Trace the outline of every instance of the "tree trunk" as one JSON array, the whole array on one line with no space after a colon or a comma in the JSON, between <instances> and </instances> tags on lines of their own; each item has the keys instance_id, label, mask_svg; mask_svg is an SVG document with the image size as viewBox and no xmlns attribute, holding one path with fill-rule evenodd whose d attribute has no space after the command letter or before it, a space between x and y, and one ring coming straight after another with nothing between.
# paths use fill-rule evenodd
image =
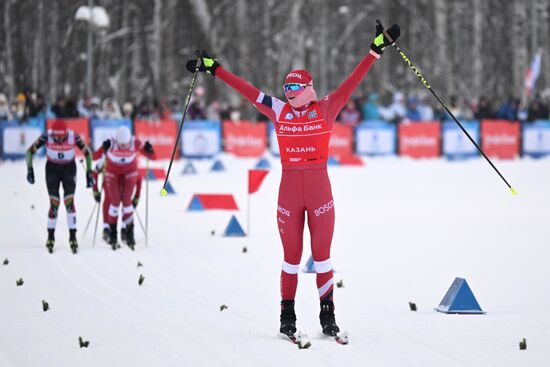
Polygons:
<instances>
[{"instance_id":1,"label":"tree trunk","mask_svg":"<svg viewBox=\"0 0 550 367\"><path fill-rule=\"evenodd\" d=\"M473 54L472 60L471 89L478 91L482 91L483 87L482 83L483 79L483 52L482 48L483 40L483 17L482 0L473 0L473 25L471 39L473 40L472 45L472 50Z\"/></svg>"},{"instance_id":2,"label":"tree trunk","mask_svg":"<svg viewBox=\"0 0 550 367\"><path fill-rule=\"evenodd\" d=\"M514 0L513 6L512 29L513 27L512 39L512 43L514 46L514 51L512 55L512 63L514 72L513 75L513 89L523 91L523 75L528 65L528 61L526 35L528 30L526 26L527 20L527 8L525 2L522 0Z\"/></svg>"},{"instance_id":3,"label":"tree trunk","mask_svg":"<svg viewBox=\"0 0 550 367\"><path fill-rule=\"evenodd\" d=\"M51 41L49 44L49 66L48 70L49 80L48 97L51 102L57 97L58 91L58 69L57 58L59 50L58 47L59 38L58 25L58 4L57 0L51 0L50 3L49 28L50 28L49 33L51 37Z\"/></svg>"},{"instance_id":4,"label":"tree trunk","mask_svg":"<svg viewBox=\"0 0 550 367\"><path fill-rule=\"evenodd\" d=\"M4 77L5 82L7 89L8 98L11 100L15 95L15 89L14 76L15 74L13 58L14 56L11 35L11 6L14 0L6 0L4 7L4 12L3 16L4 22L5 49L6 59L6 73Z\"/></svg>"},{"instance_id":5,"label":"tree trunk","mask_svg":"<svg viewBox=\"0 0 550 367\"><path fill-rule=\"evenodd\" d=\"M162 50L163 46L162 37L162 0L154 0L153 21L153 29L151 47L151 67L153 78L154 87L152 88L156 91L158 91L163 83L161 82Z\"/></svg>"}]
</instances>

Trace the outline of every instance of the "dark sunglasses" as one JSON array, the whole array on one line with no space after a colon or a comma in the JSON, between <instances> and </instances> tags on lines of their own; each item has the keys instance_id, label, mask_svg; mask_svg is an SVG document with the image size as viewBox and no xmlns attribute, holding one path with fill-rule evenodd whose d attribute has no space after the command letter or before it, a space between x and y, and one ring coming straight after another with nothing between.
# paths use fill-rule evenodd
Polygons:
<instances>
[{"instance_id":1,"label":"dark sunglasses","mask_svg":"<svg viewBox=\"0 0 550 367\"><path fill-rule=\"evenodd\" d=\"M293 91L295 92L300 90L306 87L309 84L293 83L288 83L283 86L284 90L285 94L286 93L289 91Z\"/></svg>"}]
</instances>

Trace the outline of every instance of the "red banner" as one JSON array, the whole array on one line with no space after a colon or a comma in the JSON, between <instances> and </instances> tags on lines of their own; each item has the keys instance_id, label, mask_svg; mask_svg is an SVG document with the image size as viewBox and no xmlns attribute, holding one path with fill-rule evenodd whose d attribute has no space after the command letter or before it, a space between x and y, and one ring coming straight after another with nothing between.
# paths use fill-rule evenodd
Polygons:
<instances>
[{"instance_id":1,"label":"red banner","mask_svg":"<svg viewBox=\"0 0 550 367\"><path fill-rule=\"evenodd\" d=\"M414 158L431 158L440 156L441 144L441 134L440 123L436 121L422 121L408 124L400 124L398 127L399 153L402 156L408 156Z\"/></svg>"},{"instance_id":2,"label":"red banner","mask_svg":"<svg viewBox=\"0 0 550 367\"><path fill-rule=\"evenodd\" d=\"M143 143L148 140L153 146L157 159L170 159L176 141L178 125L174 120L162 120L158 122L154 122L142 120L137 120L134 122L135 136ZM176 153L175 158L178 158L179 154L179 149L176 149Z\"/></svg>"},{"instance_id":3,"label":"red banner","mask_svg":"<svg viewBox=\"0 0 550 367\"><path fill-rule=\"evenodd\" d=\"M490 157L495 157L503 159L512 159L519 155L519 147L520 125L517 121L497 120L481 120L481 132L482 150Z\"/></svg>"},{"instance_id":4,"label":"red banner","mask_svg":"<svg viewBox=\"0 0 550 367\"><path fill-rule=\"evenodd\" d=\"M335 123L333 126L329 144L329 156L345 157L353 155L353 127L339 123Z\"/></svg>"},{"instance_id":5,"label":"red banner","mask_svg":"<svg viewBox=\"0 0 550 367\"><path fill-rule=\"evenodd\" d=\"M223 135L225 151L240 156L261 156L265 151L267 147L267 126L263 123L254 123L246 121L237 122L227 121L223 121Z\"/></svg>"},{"instance_id":6,"label":"red banner","mask_svg":"<svg viewBox=\"0 0 550 367\"><path fill-rule=\"evenodd\" d=\"M91 143L90 139L89 128L89 120L86 118L68 118L58 119L52 118L54 119L47 119L46 124L47 129L50 129L52 124L57 120L62 120L67 124L67 128L73 131L80 136L87 145ZM80 149L76 149L77 155L82 156L83 154Z\"/></svg>"},{"instance_id":7,"label":"red banner","mask_svg":"<svg viewBox=\"0 0 550 367\"><path fill-rule=\"evenodd\" d=\"M254 193L259 190L260 187L265 177L269 172L268 170L260 169L256 169L254 170L248 170L248 193L250 194Z\"/></svg>"}]
</instances>

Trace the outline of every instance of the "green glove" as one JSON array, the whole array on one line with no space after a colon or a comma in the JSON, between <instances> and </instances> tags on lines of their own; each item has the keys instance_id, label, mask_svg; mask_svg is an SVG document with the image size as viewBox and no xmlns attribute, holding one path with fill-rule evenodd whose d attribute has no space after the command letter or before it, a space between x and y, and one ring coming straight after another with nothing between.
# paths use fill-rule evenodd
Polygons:
<instances>
[{"instance_id":1,"label":"green glove","mask_svg":"<svg viewBox=\"0 0 550 367\"><path fill-rule=\"evenodd\" d=\"M209 56L204 49L201 54L201 59L199 64L198 71L210 74L215 75L217 69L220 65L215 58ZM197 63L197 59L187 60L186 69L194 74Z\"/></svg>"},{"instance_id":2,"label":"green glove","mask_svg":"<svg viewBox=\"0 0 550 367\"><path fill-rule=\"evenodd\" d=\"M383 53L383 49L388 46L394 43L400 35L400 27L395 24L390 27L386 32L378 19L377 21L376 30L376 36L372 43L370 47L373 51L380 55Z\"/></svg>"}]
</instances>

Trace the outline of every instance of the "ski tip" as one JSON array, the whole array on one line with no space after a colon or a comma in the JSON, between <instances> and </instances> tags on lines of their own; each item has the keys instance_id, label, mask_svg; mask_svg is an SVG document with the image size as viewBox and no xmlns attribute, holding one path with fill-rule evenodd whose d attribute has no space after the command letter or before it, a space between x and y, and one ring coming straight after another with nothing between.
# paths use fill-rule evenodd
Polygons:
<instances>
[{"instance_id":1,"label":"ski tip","mask_svg":"<svg viewBox=\"0 0 550 367\"><path fill-rule=\"evenodd\" d=\"M514 187L510 187L510 192L511 190L512 195L517 196L518 194L515 188Z\"/></svg>"},{"instance_id":2,"label":"ski tip","mask_svg":"<svg viewBox=\"0 0 550 367\"><path fill-rule=\"evenodd\" d=\"M164 188L162 188L161 191L161 196L167 196L167 190Z\"/></svg>"}]
</instances>

